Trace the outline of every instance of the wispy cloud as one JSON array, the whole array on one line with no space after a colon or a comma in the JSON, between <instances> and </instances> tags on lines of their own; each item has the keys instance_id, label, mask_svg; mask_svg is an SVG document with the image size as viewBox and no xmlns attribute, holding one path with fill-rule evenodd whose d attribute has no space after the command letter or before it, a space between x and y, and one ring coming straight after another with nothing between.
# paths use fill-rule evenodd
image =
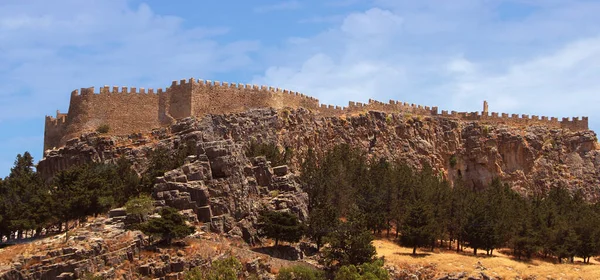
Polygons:
<instances>
[{"instance_id":1,"label":"wispy cloud","mask_svg":"<svg viewBox=\"0 0 600 280\"><path fill-rule=\"evenodd\" d=\"M264 13L277 11L292 10L296 10L302 7L301 2L294 0L290 1L288 1L277 3L276 4L259 6L254 8L254 12L260 13Z\"/></svg>"},{"instance_id":2,"label":"wispy cloud","mask_svg":"<svg viewBox=\"0 0 600 280\"><path fill-rule=\"evenodd\" d=\"M230 30L223 26L202 26L184 27L182 18L156 14L146 3L135 7L129 7L126 1L88 1L84 3L63 0L53 1L52 5L40 0L18 4L0 4L0 59L0 96L5 102L0 102L1 119L40 118L58 108L64 108L68 101L68 93L75 87L99 86L108 83L129 86L132 81L150 81L137 87L165 87L165 81L193 75L209 76L214 73L239 69L253 63L249 55L259 49L259 41L236 41L220 44L216 37L225 34Z\"/></svg>"},{"instance_id":3,"label":"wispy cloud","mask_svg":"<svg viewBox=\"0 0 600 280\"><path fill-rule=\"evenodd\" d=\"M315 16L307 18L302 19L297 22L304 24L319 23L317 24L324 23L328 23L328 24L340 22L345 18L345 15L329 15L325 16Z\"/></svg>"},{"instance_id":4,"label":"wispy cloud","mask_svg":"<svg viewBox=\"0 0 600 280\"><path fill-rule=\"evenodd\" d=\"M256 76L254 82L294 89L317 97L324 103L346 105L348 100L364 101L372 97L383 101L393 99L454 110L479 110L484 99L490 100L490 110L502 112L563 117L588 115L592 129L600 129L600 114L595 108L600 102L600 75L600 34L591 31L598 22L591 14L600 12L600 6L585 1L563 2L548 6L541 5L523 17L497 17L494 5L481 5L479 1L459 1L453 5L434 5L437 1L427 1L410 4L406 2L380 0L381 7L347 15L342 21L313 37L294 38L274 53L273 64L261 76ZM530 34L530 40L518 40L526 34Z\"/></svg>"}]
</instances>

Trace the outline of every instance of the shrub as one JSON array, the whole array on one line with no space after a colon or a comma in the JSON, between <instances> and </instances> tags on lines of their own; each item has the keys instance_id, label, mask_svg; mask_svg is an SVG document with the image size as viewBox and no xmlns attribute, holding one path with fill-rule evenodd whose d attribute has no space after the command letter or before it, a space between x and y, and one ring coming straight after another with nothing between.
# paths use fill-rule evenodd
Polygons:
<instances>
[{"instance_id":1,"label":"shrub","mask_svg":"<svg viewBox=\"0 0 600 280\"><path fill-rule=\"evenodd\" d=\"M270 191L269 194L270 196L274 198L275 197L279 196L280 192L277 190L272 190L274 191Z\"/></svg>"},{"instance_id":2,"label":"shrub","mask_svg":"<svg viewBox=\"0 0 600 280\"><path fill-rule=\"evenodd\" d=\"M98 127L97 126L96 132L101 134L105 134L109 132L110 130L110 126L107 124L103 124Z\"/></svg>"},{"instance_id":3,"label":"shrub","mask_svg":"<svg viewBox=\"0 0 600 280\"><path fill-rule=\"evenodd\" d=\"M276 280L317 280L326 279L323 272L309 267L300 265L295 266L282 268L276 278Z\"/></svg>"},{"instance_id":4,"label":"shrub","mask_svg":"<svg viewBox=\"0 0 600 280\"><path fill-rule=\"evenodd\" d=\"M159 218L152 218L147 222L139 225L139 229L146 234L159 237L160 239L170 245L172 241L174 239L182 238L194 232L194 227L187 226L182 215L178 213L176 209L170 207L166 207L161 209L160 213L161 217Z\"/></svg>"},{"instance_id":5,"label":"shrub","mask_svg":"<svg viewBox=\"0 0 600 280\"><path fill-rule=\"evenodd\" d=\"M250 158L260 156L264 156L270 161L272 166L278 166L287 164L291 158L293 154L293 150L289 147L285 148L284 152L280 152L276 145L273 143L259 143L252 141L249 145L246 150L246 156Z\"/></svg>"},{"instance_id":6,"label":"shrub","mask_svg":"<svg viewBox=\"0 0 600 280\"><path fill-rule=\"evenodd\" d=\"M457 159L456 155L452 155L449 161L451 167L453 168L455 167L457 163Z\"/></svg>"},{"instance_id":7,"label":"shrub","mask_svg":"<svg viewBox=\"0 0 600 280\"><path fill-rule=\"evenodd\" d=\"M211 280L236 280L240 275L242 271L242 265L240 261L232 256L227 258L213 261L211 268L208 273L206 279Z\"/></svg>"},{"instance_id":8,"label":"shrub","mask_svg":"<svg viewBox=\"0 0 600 280\"><path fill-rule=\"evenodd\" d=\"M383 267L383 260L377 260L370 263L365 263L359 266L349 265L341 267L335 275L335 280L389 280L389 274Z\"/></svg>"}]
</instances>

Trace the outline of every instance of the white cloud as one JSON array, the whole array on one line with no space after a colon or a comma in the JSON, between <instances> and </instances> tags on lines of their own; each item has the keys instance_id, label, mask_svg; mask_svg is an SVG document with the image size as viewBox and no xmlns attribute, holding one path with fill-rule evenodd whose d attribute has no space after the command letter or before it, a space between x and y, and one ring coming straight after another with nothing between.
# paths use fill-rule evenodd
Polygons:
<instances>
[{"instance_id":1,"label":"white cloud","mask_svg":"<svg viewBox=\"0 0 600 280\"><path fill-rule=\"evenodd\" d=\"M286 1L270 5L265 5L254 8L254 11L258 13L264 13L277 11L290 10L295 10L300 8L301 6L300 2L295 0L291 0L293 1Z\"/></svg>"},{"instance_id":2,"label":"white cloud","mask_svg":"<svg viewBox=\"0 0 600 280\"><path fill-rule=\"evenodd\" d=\"M597 21L575 18L579 10L585 8L600 12L600 5L577 2L566 8L564 2L547 5L538 4L532 15L506 22L496 18L494 5L482 5L480 1L465 0L449 5L435 5L446 1L424 1L428 4L391 1L376 8L348 15L341 23L313 37L295 38L277 50L272 52L271 65L263 75L255 77L254 82L288 88L318 97L324 103L346 105L349 100L365 102L369 97L385 101L393 99L426 105L438 106L442 109L474 111L480 110L483 99L490 101L490 110L502 112L563 117L588 115L593 129L600 129L600 117L596 108L600 102L600 34L589 33L590 28L597 25ZM517 39L527 32L533 39L519 42L509 35L513 31ZM585 19L591 11L581 13ZM547 29L550 25L558 28ZM501 33L500 39L494 36ZM563 8L571 12L562 12ZM565 30L571 31L567 36Z\"/></svg>"},{"instance_id":3,"label":"white cloud","mask_svg":"<svg viewBox=\"0 0 600 280\"><path fill-rule=\"evenodd\" d=\"M213 37L227 33L228 29L221 26L212 26L188 28L183 26L183 20L177 17L157 15L146 3L131 8L126 0L93 0L84 2L71 0L45 1L23 1L0 2L0 96L5 102L0 103L0 120L33 117L40 118L58 108L66 110L70 91L78 87L99 86L109 83L120 86L153 87L168 87L168 81L190 76L207 77L214 73L230 71L253 64L249 55L259 49L258 41L241 41L230 43L218 43Z\"/></svg>"}]
</instances>

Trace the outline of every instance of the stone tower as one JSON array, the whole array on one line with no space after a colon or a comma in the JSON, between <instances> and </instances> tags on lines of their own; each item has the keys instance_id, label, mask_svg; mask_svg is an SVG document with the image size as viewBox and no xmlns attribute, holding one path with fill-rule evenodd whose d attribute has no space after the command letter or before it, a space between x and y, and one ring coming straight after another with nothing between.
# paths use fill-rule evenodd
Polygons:
<instances>
[{"instance_id":1,"label":"stone tower","mask_svg":"<svg viewBox=\"0 0 600 280\"><path fill-rule=\"evenodd\" d=\"M482 111L483 115L484 115L488 113L488 102L484 100L483 103L483 113Z\"/></svg>"}]
</instances>

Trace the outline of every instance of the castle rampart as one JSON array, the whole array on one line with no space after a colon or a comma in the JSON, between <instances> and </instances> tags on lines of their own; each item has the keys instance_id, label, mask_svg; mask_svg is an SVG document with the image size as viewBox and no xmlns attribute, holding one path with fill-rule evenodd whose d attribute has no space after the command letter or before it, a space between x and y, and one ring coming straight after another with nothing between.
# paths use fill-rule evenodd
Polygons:
<instances>
[{"instance_id":1,"label":"castle rampart","mask_svg":"<svg viewBox=\"0 0 600 280\"><path fill-rule=\"evenodd\" d=\"M56 117L46 116L44 148L48 149L64 145L68 139L79 136L83 132L96 130L100 125L108 125L111 134L119 135L140 132L147 132L155 128L168 125L177 119L193 116L200 117L207 114L217 114L241 112L253 108L273 107L278 109L287 107L296 108L303 107L325 116L353 115L368 111L400 112L407 114L449 118L495 124L504 124L524 126L541 125L578 131L588 129L588 118L564 118L560 121L554 117L521 115L493 112L488 112L488 104L484 101L484 110L480 112L460 112L443 110L438 114L438 107L432 107L391 100L387 104L370 98L367 104L350 101L347 107L320 104L319 100L294 91L266 86L205 80L198 80L191 78L186 80L174 81L165 89L107 86L100 87L98 93L91 87L72 91L68 114L57 112Z\"/></svg>"}]
</instances>

